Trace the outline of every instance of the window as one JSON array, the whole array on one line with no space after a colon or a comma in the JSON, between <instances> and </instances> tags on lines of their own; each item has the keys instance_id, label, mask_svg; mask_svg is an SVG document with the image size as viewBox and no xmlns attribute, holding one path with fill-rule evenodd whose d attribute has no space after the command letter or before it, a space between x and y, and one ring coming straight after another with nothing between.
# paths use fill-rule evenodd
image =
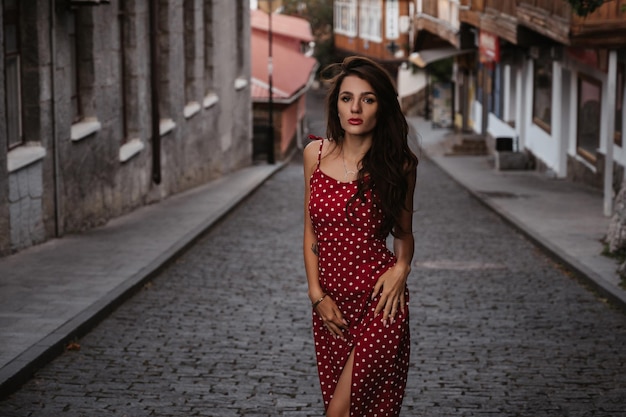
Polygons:
<instances>
[{"instance_id":1,"label":"window","mask_svg":"<svg viewBox=\"0 0 626 417\"><path fill-rule=\"evenodd\" d=\"M348 36L355 37L357 33L357 17L356 0L336 0L334 4L334 32Z\"/></svg>"},{"instance_id":2,"label":"window","mask_svg":"<svg viewBox=\"0 0 626 417\"><path fill-rule=\"evenodd\" d=\"M185 110L185 117L190 117L200 110L199 98L197 93L198 79L201 74L198 75L197 66L199 51L198 38L199 20L198 18L200 10L196 9L196 0L184 0L184 30L183 34L184 40L184 52L185 98L186 105Z\"/></svg>"},{"instance_id":3,"label":"window","mask_svg":"<svg viewBox=\"0 0 626 417\"><path fill-rule=\"evenodd\" d=\"M213 50L214 45L213 32L213 2L206 1L208 2L204 2L204 57L204 67L205 99L210 96L213 92L214 65Z\"/></svg>"},{"instance_id":4,"label":"window","mask_svg":"<svg viewBox=\"0 0 626 417\"><path fill-rule=\"evenodd\" d=\"M617 68L617 76L616 85L617 89L616 93L615 116L615 120L614 143L619 146L622 146L622 134L623 112L624 90L624 81L626 70L626 64L622 63L618 63Z\"/></svg>"},{"instance_id":5,"label":"window","mask_svg":"<svg viewBox=\"0 0 626 417\"><path fill-rule=\"evenodd\" d=\"M126 23L125 0L119 0L118 7L119 43L120 41L120 54L119 58L120 66L120 92L122 104L121 114L122 124L122 143L126 142L128 135L128 124L127 111L128 107L127 102L128 87L127 84L129 79L126 68L126 60L124 47L126 44L125 40L126 34Z\"/></svg>"},{"instance_id":6,"label":"window","mask_svg":"<svg viewBox=\"0 0 626 417\"><path fill-rule=\"evenodd\" d=\"M78 54L78 40L76 34L76 29L77 25L76 12L71 11L68 15L68 31L70 55L70 94L72 113L72 118L73 122L79 121L82 117L81 106L79 92L80 85L79 83L78 60L77 56Z\"/></svg>"},{"instance_id":7,"label":"window","mask_svg":"<svg viewBox=\"0 0 626 417\"><path fill-rule=\"evenodd\" d=\"M237 40L237 57L238 71L241 71L244 65L244 41L245 37L244 30L244 10L243 0L237 0L236 20Z\"/></svg>"},{"instance_id":8,"label":"window","mask_svg":"<svg viewBox=\"0 0 626 417\"><path fill-rule=\"evenodd\" d=\"M400 11L399 4L398 0L388 0L384 3L386 4L385 15L385 35L386 39L390 40L394 40L399 38L400 34Z\"/></svg>"},{"instance_id":9,"label":"window","mask_svg":"<svg viewBox=\"0 0 626 417\"><path fill-rule=\"evenodd\" d=\"M533 77L533 122L549 133L551 132L551 111L552 89L552 62L547 60L537 60L534 62Z\"/></svg>"},{"instance_id":10,"label":"window","mask_svg":"<svg viewBox=\"0 0 626 417\"><path fill-rule=\"evenodd\" d=\"M578 81L578 105L577 148L578 154L591 162L595 162L596 156L596 152L600 144L600 130L601 90L602 86L600 81L580 74Z\"/></svg>"},{"instance_id":11,"label":"window","mask_svg":"<svg viewBox=\"0 0 626 417\"><path fill-rule=\"evenodd\" d=\"M381 29L382 25L382 10L380 2L377 0L361 0L359 7L359 34L361 38L381 43L382 39Z\"/></svg>"},{"instance_id":12,"label":"window","mask_svg":"<svg viewBox=\"0 0 626 417\"><path fill-rule=\"evenodd\" d=\"M3 5L4 35L5 91L5 101L7 116L7 140L8 148L10 149L23 144L22 117L21 82L21 61L20 38L19 11L19 5L17 0L4 0Z\"/></svg>"}]
</instances>

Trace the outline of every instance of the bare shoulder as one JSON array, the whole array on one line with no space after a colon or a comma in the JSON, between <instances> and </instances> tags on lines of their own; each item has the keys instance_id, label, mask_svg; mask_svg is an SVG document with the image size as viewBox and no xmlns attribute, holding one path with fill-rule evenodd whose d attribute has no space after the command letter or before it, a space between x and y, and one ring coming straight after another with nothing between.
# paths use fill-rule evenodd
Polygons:
<instances>
[{"instance_id":1,"label":"bare shoulder","mask_svg":"<svg viewBox=\"0 0 626 417\"><path fill-rule=\"evenodd\" d=\"M321 141L325 140L321 138L320 139L311 141L310 143L305 146L303 153L303 155L305 163L310 159L317 159L317 156L319 152Z\"/></svg>"},{"instance_id":2,"label":"bare shoulder","mask_svg":"<svg viewBox=\"0 0 626 417\"><path fill-rule=\"evenodd\" d=\"M303 162L305 173L307 177L311 175L315 169L317 164L318 156L321 144L324 139L320 138L318 140L314 140L309 143L305 147L303 151Z\"/></svg>"}]
</instances>

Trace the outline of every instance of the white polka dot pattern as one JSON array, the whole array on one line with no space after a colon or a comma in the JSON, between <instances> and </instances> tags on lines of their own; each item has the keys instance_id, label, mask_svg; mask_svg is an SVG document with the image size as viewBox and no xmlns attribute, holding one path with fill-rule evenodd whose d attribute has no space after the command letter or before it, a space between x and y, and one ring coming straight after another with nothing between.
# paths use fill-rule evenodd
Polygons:
<instances>
[{"instance_id":1,"label":"white polka dot pattern","mask_svg":"<svg viewBox=\"0 0 626 417\"><path fill-rule=\"evenodd\" d=\"M394 323L383 324L382 315L374 316L374 311L379 298L371 299L372 290L379 276L395 263L396 258L377 233L384 217L371 190L367 192L365 202L357 201L352 209L346 212L346 205L358 187L356 181L342 182L330 177L320 170L319 164L310 181L311 193L309 211L318 242L320 284L325 292L334 299L349 324L345 341L332 336L317 313L313 311L313 329L319 376L324 403L327 408L349 354L354 348L355 356L352 377L350 416L355 417L395 417L399 416L406 383L409 364L409 345L408 309L397 315ZM408 290L404 293L408 301Z\"/></svg>"}]
</instances>

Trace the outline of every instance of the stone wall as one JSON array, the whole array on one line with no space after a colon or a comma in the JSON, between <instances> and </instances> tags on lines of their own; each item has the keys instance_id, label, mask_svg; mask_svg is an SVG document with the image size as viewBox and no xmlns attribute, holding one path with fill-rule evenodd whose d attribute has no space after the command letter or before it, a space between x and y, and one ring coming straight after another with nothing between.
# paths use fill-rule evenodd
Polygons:
<instances>
[{"instance_id":1,"label":"stone wall","mask_svg":"<svg viewBox=\"0 0 626 417\"><path fill-rule=\"evenodd\" d=\"M0 254L4 255L45 240L95 227L146 204L155 203L171 195L205 183L252 163L252 118L249 81L249 6L246 0L159 0L156 18L158 27L155 42L158 58L153 64L151 49L151 1L125 0L122 7L118 0L96 6L69 8L68 2L55 2L53 11L48 0L26 0L21 2L20 28L23 74L22 78L24 142L18 149L8 149L5 138L0 135ZM74 47L78 61L77 69L79 114L76 119L70 87L73 79L71 60ZM23 150L35 156L30 162L8 170ZM6 110L4 100L0 104L0 129L6 129ZM76 44L69 37L73 15L76 23ZM155 180L155 160L160 162L160 181Z\"/></svg>"}]
</instances>

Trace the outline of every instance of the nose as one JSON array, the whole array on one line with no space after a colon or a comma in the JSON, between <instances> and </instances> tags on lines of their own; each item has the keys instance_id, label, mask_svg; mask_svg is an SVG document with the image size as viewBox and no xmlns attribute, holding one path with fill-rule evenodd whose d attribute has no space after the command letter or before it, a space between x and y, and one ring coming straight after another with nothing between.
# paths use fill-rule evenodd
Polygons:
<instances>
[{"instance_id":1,"label":"nose","mask_svg":"<svg viewBox=\"0 0 626 417\"><path fill-rule=\"evenodd\" d=\"M360 113L361 109L361 101L356 99L352 101L351 109L350 109L352 113Z\"/></svg>"}]
</instances>

